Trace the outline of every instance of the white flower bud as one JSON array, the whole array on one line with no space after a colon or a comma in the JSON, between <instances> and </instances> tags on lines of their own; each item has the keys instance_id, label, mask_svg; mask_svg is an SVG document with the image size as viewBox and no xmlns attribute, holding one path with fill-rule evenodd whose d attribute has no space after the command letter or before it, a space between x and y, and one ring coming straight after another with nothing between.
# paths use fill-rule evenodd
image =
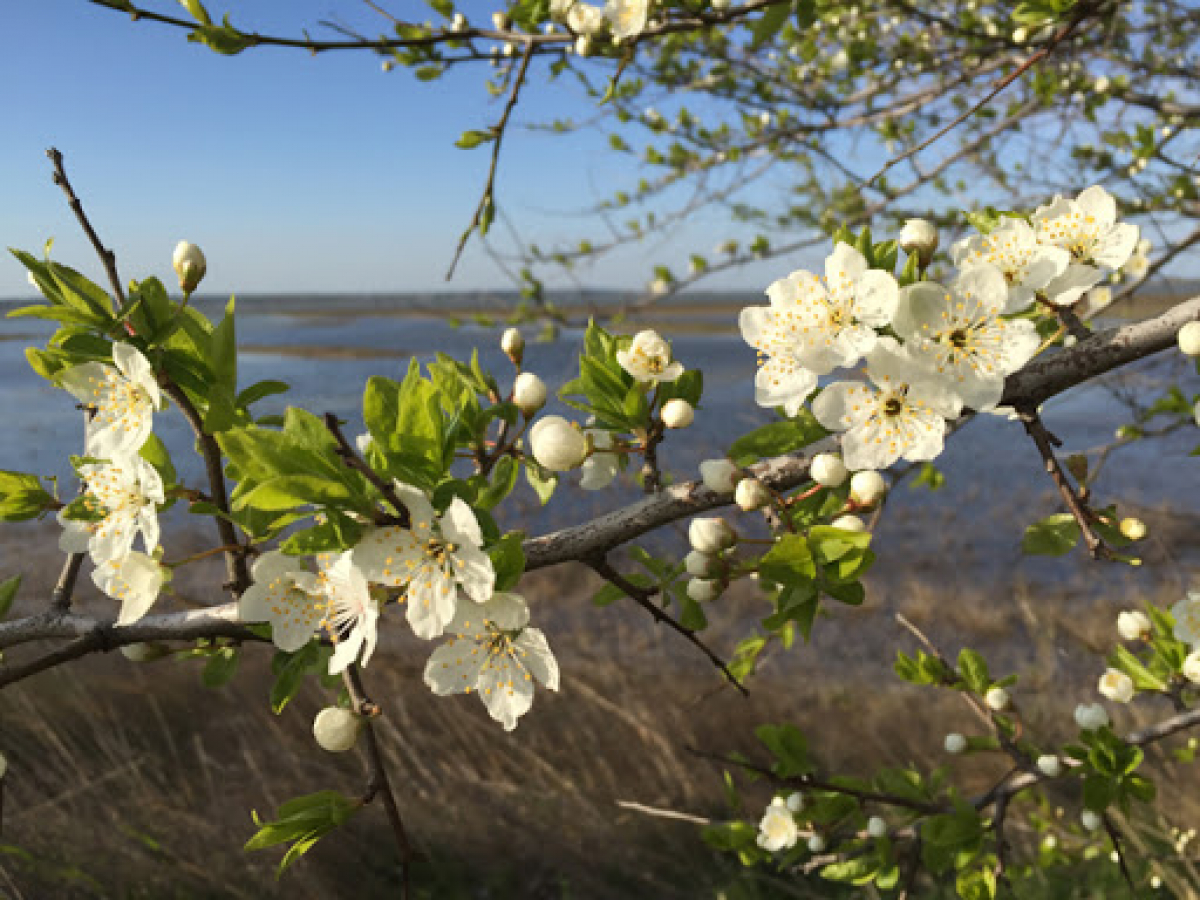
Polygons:
<instances>
[{"instance_id":1,"label":"white flower bud","mask_svg":"<svg viewBox=\"0 0 1200 900\"><path fill-rule=\"evenodd\" d=\"M684 399L676 398L668 401L663 405L661 412L662 421L666 428L673 429L681 429L690 426L694 420L694 407Z\"/></svg>"},{"instance_id":2,"label":"white flower bud","mask_svg":"<svg viewBox=\"0 0 1200 900\"><path fill-rule=\"evenodd\" d=\"M546 416L539 420L531 430L529 435L531 450L535 459L548 470L555 472L567 471L579 467L584 461L588 453L587 441L582 432L561 416Z\"/></svg>"},{"instance_id":3,"label":"white flower bud","mask_svg":"<svg viewBox=\"0 0 1200 900\"><path fill-rule=\"evenodd\" d=\"M689 540L692 547L697 551L710 554L716 554L733 546L737 541L737 535L724 519L717 517L693 519L689 527Z\"/></svg>"},{"instance_id":4,"label":"white flower bud","mask_svg":"<svg viewBox=\"0 0 1200 900\"><path fill-rule=\"evenodd\" d=\"M718 558L714 555L693 550L687 554L684 561L686 573L699 578L708 578L718 573L720 567Z\"/></svg>"},{"instance_id":5,"label":"white flower bud","mask_svg":"<svg viewBox=\"0 0 1200 900\"><path fill-rule=\"evenodd\" d=\"M1134 696L1134 685L1130 676L1120 670L1108 668L1102 676L1098 685L1099 692L1108 699L1120 703L1128 703Z\"/></svg>"},{"instance_id":6,"label":"white flower bud","mask_svg":"<svg viewBox=\"0 0 1200 900\"><path fill-rule=\"evenodd\" d=\"M515 328L509 328L501 335L500 345L501 349L514 363L519 365L523 357L523 353L525 346L525 341L519 330Z\"/></svg>"},{"instance_id":7,"label":"white flower bud","mask_svg":"<svg viewBox=\"0 0 1200 900\"><path fill-rule=\"evenodd\" d=\"M492 13L491 19L494 29L500 31L507 30L510 24L510 19L506 12L498 11Z\"/></svg>"},{"instance_id":8,"label":"white flower bud","mask_svg":"<svg viewBox=\"0 0 1200 900\"><path fill-rule=\"evenodd\" d=\"M947 753L954 755L962 754L967 748L967 739L961 733L950 733L945 736L944 743L944 748Z\"/></svg>"},{"instance_id":9,"label":"white flower bud","mask_svg":"<svg viewBox=\"0 0 1200 900\"><path fill-rule=\"evenodd\" d=\"M831 527L846 531L857 532L866 532L867 528L866 524L860 517L850 514L837 517L830 523Z\"/></svg>"},{"instance_id":10,"label":"white flower bud","mask_svg":"<svg viewBox=\"0 0 1200 900\"><path fill-rule=\"evenodd\" d=\"M928 266L939 243L939 234L936 226L931 222L924 219L915 218L906 220L899 237L899 246L909 255L917 254L920 266L924 268Z\"/></svg>"},{"instance_id":11,"label":"white flower bud","mask_svg":"<svg viewBox=\"0 0 1200 900\"><path fill-rule=\"evenodd\" d=\"M810 852L815 853L821 853L826 847L826 840L819 834L814 834L807 840L807 846Z\"/></svg>"},{"instance_id":12,"label":"white flower bud","mask_svg":"<svg viewBox=\"0 0 1200 900\"><path fill-rule=\"evenodd\" d=\"M1143 521L1137 518L1132 517L1128 517L1121 520L1119 524L1119 529L1121 534L1128 539L1132 541L1138 541L1144 538L1147 533L1147 527Z\"/></svg>"},{"instance_id":13,"label":"white flower bud","mask_svg":"<svg viewBox=\"0 0 1200 900\"><path fill-rule=\"evenodd\" d=\"M178 277L181 290L188 294L194 291L206 273L206 258L198 246L185 241L180 241L176 246L173 256L172 265Z\"/></svg>"},{"instance_id":14,"label":"white flower bud","mask_svg":"<svg viewBox=\"0 0 1200 900\"><path fill-rule=\"evenodd\" d=\"M1186 678L1194 684L1200 684L1200 650L1193 650L1184 660L1181 667L1181 671L1185 678Z\"/></svg>"},{"instance_id":15,"label":"white flower bud","mask_svg":"<svg viewBox=\"0 0 1200 900\"><path fill-rule=\"evenodd\" d=\"M340 753L350 750L355 745L362 722L352 711L338 707L329 707L320 711L314 720L313 732L317 742L324 750L333 753Z\"/></svg>"},{"instance_id":16,"label":"white flower bud","mask_svg":"<svg viewBox=\"0 0 1200 900\"><path fill-rule=\"evenodd\" d=\"M1200 356L1200 322L1193 321L1186 324L1180 329L1177 335L1177 341L1181 352L1190 357Z\"/></svg>"},{"instance_id":17,"label":"white flower bud","mask_svg":"<svg viewBox=\"0 0 1200 900\"><path fill-rule=\"evenodd\" d=\"M879 839L885 837L888 831L886 823L884 819L878 816L872 816L868 819L867 828L868 835L873 838Z\"/></svg>"},{"instance_id":18,"label":"white flower bud","mask_svg":"<svg viewBox=\"0 0 1200 900\"><path fill-rule=\"evenodd\" d=\"M526 371L518 375L514 382L513 393L513 402L527 418L536 414L546 404L548 393L547 387L541 378L532 372Z\"/></svg>"},{"instance_id":19,"label":"white flower bud","mask_svg":"<svg viewBox=\"0 0 1200 900\"><path fill-rule=\"evenodd\" d=\"M735 491L735 502L742 510L747 512L763 508L771 504L773 499L772 494L768 488L756 478L745 478L738 482Z\"/></svg>"},{"instance_id":20,"label":"white flower bud","mask_svg":"<svg viewBox=\"0 0 1200 900\"><path fill-rule=\"evenodd\" d=\"M710 490L719 493L731 493L742 476L741 470L730 459L714 459L701 462L699 468L704 485Z\"/></svg>"},{"instance_id":21,"label":"white flower bud","mask_svg":"<svg viewBox=\"0 0 1200 900\"><path fill-rule=\"evenodd\" d=\"M720 596L723 587L719 581L699 578L693 578L688 582L686 590L688 597L697 602L704 602L713 600Z\"/></svg>"},{"instance_id":22,"label":"white flower bud","mask_svg":"<svg viewBox=\"0 0 1200 900\"><path fill-rule=\"evenodd\" d=\"M1093 82L1093 90L1097 93L1105 93L1109 88L1111 84L1110 79L1105 76L1101 76Z\"/></svg>"},{"instance_id":23,"label":"white flower bud","mask_svg":"<svg viewBox=\"0 0 1200 900\"><path fill-rule=\"evenodd\" d=\"M393 60L384 60L381 64L381 68L384 73L391 72L394 68L395 64Z\"/></svg>"},{"instance_id":24,"label":"white flower bud","mask_svg":"<svg viewBox=\"0 0 1200 900\"><path fill-rule=\"evenodd\" d=\"M1097 813L1091 810L1086 809L1081 812L1080 817L1081 823L1084 829L1088 831L1097 831L1102 825L1102 817Z\"/></svg>"},{"instance_id":25,"label":"white flower bud","mask_svg":"<svg viewBox=\"0 0 1200 900\"><path fill-rule=\"evenodd\" d=\"M787 797L786 801L786 805L789 810L794 813L798 813L803 809L804 803L804 799L801 793L795 792Z\"/></svg>"},{"instance_id":26,"label":"white flower bud","mask_svg":"<svg viewBox=\"0 0 1200 900\"><path fill-rule=\"evenodd\" d=\"M835 454L823 453L814 457L810 464L809 474L813 481L825 487L834 488L844 483L849 473L841 458Z\"/></svg>"},{"instance_id":27,"label":"white flower bud","mask_svg":"<svg viewBox=\"0 0 1200 900\"><path fill-rule=\"evenodd\" d=\"M1037 767L1041 773L1048 777L1053 778L1058 777L1062 771L1062 764L1060 758L1056 755L1052 754L1040 755L1036 762Z\"/></svg>"},{"instance_id":28,"label":"white flower bud","mask_svg":"<svg viewBox=\"0 0 1200 900\"><path fill-rule=\"evenodd\" d=\"M1091 704L1078 704L1075 710L1074 718L1077 725L1083 730L1095 730L1108 725L1110 720L1106 711L1102 705L1098 703Z\"/></svg>"},{"instance_id":29,"label":"white flower bud","mask_svg":"<svg viewBox=\"0 0 1200 900\"><path fill-rule=\"evenodd\" d=\"M1139 640L1150 635L1152 631L1152 624L1149 618L1140 611L1124 611L1117 616L1117 629L1122 638L1130 641Z\"/></svg>"},{"instance_id":30,"label":"white flower bud","mask_svg":"<svg viewBox=\"0 0 1200 900\"><path fill-rule=\"evenodd\" d=\"M590 56L592 49L592 40L590 35L580 35L575 39L574 48L576 54L581 57L586 57Z\"/></svg>"},{"instance_id":31,"label":"white flower bud","mask_svg":"<svg viewBox=\"0 0 1200 900\"><path fill-rule=\"evenodd\" d=\"M467 30L468 26L468 21L465 15L458 11L453 17L450 26L450 30L456 33L460 33Z\"/></svg>"},{"instance_id":32,"label":"white flower bud","mask_svg":"<svg viewBox=\"0 0 1200 900\"><path fill-rule=\"evenodd\" d=\"M868 507L873 506L877 503L886 495L888 488L887 483L879 472L869 470L855 473L850 480L850 497L855 503Z\"/></svg>"},{"instance_id":33,"label":"white flower bud","mask_svg":"<svg viewBox=\"0 0 1200 900\"><path fill-rule=\"evenodd\" d=\"M997 686L993 686L986 691L984 699L988 707L994 711L998 712L1007 708L1010 703L1010 697L1007 691L1003 687Z\"/></svg>"}]
</instances>

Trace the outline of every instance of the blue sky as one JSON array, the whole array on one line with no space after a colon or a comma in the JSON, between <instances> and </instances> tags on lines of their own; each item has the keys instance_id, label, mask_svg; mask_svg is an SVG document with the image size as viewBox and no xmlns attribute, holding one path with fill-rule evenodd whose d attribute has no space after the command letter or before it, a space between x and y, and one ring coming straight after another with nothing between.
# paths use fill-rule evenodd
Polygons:
<instances>
[{"instance_id":1,"label":"blue sky","mask_svg":"<svg viewBox=\"0 0 1200 900\"><path fill-rule=\"evenodd\" d=\"M0 243L38 252L47 238L55 238L55 257L99 278L99 270L58 190L50 181L45 149L55 145L65 154L68 172L105 241L116 250L123 277L170 276L169 257L178 239L199 243L210 260L204 291L236 292L506 288L509 283L477 245L469 250L453 283L442 281L458 235L470 218L486 173L487 150L457 150L452 144L463 130L495 122L501 108L484 90L487 67L465 67L436 83L419 83L403 70L383 74L378 57L362 53L309 54L266 48L227 59L186 41L183 32L97 8L83 0L44 0L9 5L0 37L0 75L9 99L0 157ZM528 237L550 247L555 235L586 236L581 210L636 173L621 168L595 133L569 139L517 130L507 138L499 183L500 204ZM210 0L210 12L229 11L243 29L296 31L331 17L381 33L387 24L356 0ZM677 241L613 258L578 277L587 286L641 286L653 258L682 259L685 247L706 251L724 236L715 212L698 218ZM532 81L517 121L589 115L587 103L570 84ZM23 268L13 261L0 264L0 297L28 294ZM762 289L764 274L744 273L718 283ZM147 0L155 9L180 14L176 3Z\"/></svg>"}]
</instances>

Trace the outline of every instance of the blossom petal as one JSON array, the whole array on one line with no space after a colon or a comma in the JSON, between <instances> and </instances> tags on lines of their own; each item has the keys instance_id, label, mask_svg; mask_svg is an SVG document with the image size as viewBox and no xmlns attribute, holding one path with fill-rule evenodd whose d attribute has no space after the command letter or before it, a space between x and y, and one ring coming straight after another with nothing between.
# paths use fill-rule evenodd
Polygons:
<instances>
[{"instance_id":1,"label":"blossom petal","mask_svg":"<svg viewBox=\"0 0 1200 900\"><path fill-rule=\"evenodd\" d=\"M542 685L551 690L558 691L560 675L558 664L550 649L544 634L539 628L526 627L514 642L514 649L520 661Z\"/></svg>"},{"instance_id":2,"label":"blossom petal","mask_svg":"<svg viewBox=\"0 0 1200 900\"><path fill-rule=\"evenodd\" d=\"M483 539L479 524L474 512L461 498L455 497L449 505L440 521L440 525L443 536L450 542L460 545L468 544L474 547L481 547Z\"/></svg>"},{"instance_id":3,"label":"blossom petal","mask_svg":"<svg viewBox=\"0 0 1200 900\"><path fill-rule=\"evenodd\" d=\"M428 687L439 696L469 692L477 688L481 669L487 657L483 647L471 640L452 638L436 649L430 656L424 671L424 680Z\"/></svg>"},{"instance_id":4,"label":"blossom petal","mask_svg":"<svg viewBox=\"0 0 1200 900\"><path fill-rule=\"evenodd\" d=\"M354 563L369 581L392 586L400 586L408 582L425 558L416 536L411 530L397 527L370 529L352 550Z\"/></svg>"},{"instance_id":5,"label":"blossom petal","mask_svg":"<svg viewBox=\"0 0 1200 900\"><path fill-rule=\"evenodd\" d=\"M501 723L507 732L514 729L520 716L528 712L533 703L534 687L531 674L507 654L502 654L492 658L479 674L478 684L479 694L492 718Z\"/></svg>"}]
</instances>

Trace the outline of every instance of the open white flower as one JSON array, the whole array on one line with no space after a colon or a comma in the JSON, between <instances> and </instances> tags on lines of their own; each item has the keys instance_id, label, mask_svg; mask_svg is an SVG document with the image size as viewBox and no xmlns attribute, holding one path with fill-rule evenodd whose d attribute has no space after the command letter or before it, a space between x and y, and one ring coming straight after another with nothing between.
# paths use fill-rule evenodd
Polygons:
<instances>
[{"instance_id":1,"label":"open white flower","mask_svg":"<svg viewBox=\"0 0 1200 900\"><path fill-rule=\"evenodd\" d=\"M763 817L759 824L759 833L757 842L760 847L771 852L790 849L795 845L799 835L793 814L783 799L776 797L767 807Z\"/></svg>"},{"instance_id":2,"label":"open white flower","mask_svg":"<svg viewBox=\"0 0 1200 900\"><path fill-rule=\"evenodd\" d=\"M619 457L617 453L605 452L613 446L612 432L598 428L587 428L583 434L590 436L594 450L583 463L580 469L581 474L580 487L586 490L600 490L612 483L619 471Z\"/></svg>"},{"instance_id":3,"label":"open white flower","mask_svg":"<svg viewBox=\"0 0 1200 900\"><path fill-rule=\"evenodd\" d=\"M324 614L320 624L336 645L329 664L329 673L340 673L358 659L363 667L367 665L376 645L379 613L379 604L371 594L366 577L354 564L351 552L345 552L335 556L325 556L319 559L321 570L315 574L304 572L294 575L295 586L309 593L317 604L323 607Z\"/></svg>"},{"instance_id":4,"label":"open white flower","mask_svg":"<svg viewBox=\"0 0 1200 900\"><path fill-rule=\"evenodd\" d=\"M1131 701L1135 692L1134 684L1129 675L1117 669L1109 668L1104 673L1099 680L1098 687L1099 692L1108 699L1120 703L1127 703Z\"/></svg>"},{"instance_id":5,"label":"open white flower","mask_svg":"<svg viewBox=\"0 0 1200 900\"><path fill-rule=\"evenodd\" d=\"M616 356L619 365L638 382L647 383L672 382L679 378L684 372L684 367L679 362L671 362L671 352L669 344L653 330L643 330L635 335L628 350L618 350Z\"/></svg>"},{"instance_id":6,"label":"open white flower","mask_svg":"<svg viewBox=\"0 0 1200 900\"><path fill-rule=\"evenodd\" d=\"M370 530L353 550L353 560L369 581L406 588L408 622L417 636L428 639L439 636L455 615L459 585L475 603L484 603L493 593L495 574L490 558L481 550L483 539L474 511L460 498L454 498L442 516L438 517L425 495L417 488L396 481L395 491L408 510L412 528L389 527Z\"/></svg>"},{"instance_id":7,"label":"open white flower","mask_svg":"<svg viewBox=\"0 0 1200 900\"><path fill-rule=\"evenodd\" d=\"M566 16L566 22L573 33L582 36L592 36L603 29L605 22L604 10L597 6L578 0L570 6Z\"/></svg>"},{"instance_id":8,"label":"open white flower","mask_svg":"<svg viewBox=\"0 0 1200 900\"><path fill-rule=\"evenodd\" d=\"M446 628L454 637L431 654L424 673L425 683L438 695L477 691L492 717L508 730L515 728L518 718L532 707L535 679L548 689L558 691L560 670L543 633L537 628L528 627L529 611L524 599L515 593L499 592L481 605L462 605Z\"/></svg>"},{"instance_id":9,"label":"open white flower","mask_svg":"<svg viewBox=\"0 0 1200 900\"><path fill-rule=\"evenodd\" d=\"M957 395L963 404L978 411L994 410L1002 397L1005 377L1021 368L1037 352L1040 342L1034 323L1027 319L1002 319L1009 295L1003 273L993 265L976 265L965 268L948 289L932 282L922 282L904 289L894 326L913 358L928 365L936 374L939 382Z\"/></svg>"},{"instance_id":10,"label":"open white flower","mask_svg":"<svg viewBox=\"0 0 1200 900\"><path fill-rule=\"evenodd\" d=\"M1116 201L1103 187L1093 186L1085 190L1074 200L1056 197L1052 203L1035 211L1031 219L1040 242L1067 250L1073 258L1065 272L1047 284L1045 291L1052 302L1061 305L1074 304L1084 292L1097 284L1103 276L1102 266L1116 271L1125 264L1134 251L1138 242L1138 227L1129 223L1117 223Z\"/></svg>"},{"instance_id":11,"label":"open white flower","mask_svg":"<svg viewBox=\"0 0 1200 900\"><path fill-rule=\"evenodd\" d=\"M325 616L325 605L305 589L304 585L310 584L311 573L305 570L299 558L287 556L279 551L270 551L261 555L252 568L253 583L242 595L238 602L239 618L246 623L266 622L272 626L272 642L282 651L293 652L305 646L319 628Z\"/></svg>"},{"instance_id":12,"label":"open white flower","mask_svg":"<svg viewBox=\"0 0 1200 900\"><path fill-rule=\"evenodd\" d=\"M103 593L122 602L116 624L124 625L136 622L146 614L158 596L165 578L164 571L157 561L145 554L133 551L120 558L99 562L93 572L93 581Z\"/></svg>"},{"instance_id":13,"label":"open white flower","mask_svg":"<svg viewBox=\"0 0 1200 900\"><path fill-rule=\"evenodd\" d=\"M950 251L955 265L963 268L976 264L990 264L998 268L1005 278L1009 296L1004 311L1009 313L1023 311L1034 301L1036 292L1045 289L1051 280L1063 274L1071 260L1070 253L1063 248L1040 243L1032 226L1024 220L1016 217L1006 217L1000 225L987 235L976 235L957 242Z\"/></svg>"},{"instance_id":14,"label":"open white flower","mask_svg":"<svg viewBox=\"0 0 1200 900\"><path fill-rule=\"evenodd\" d=\"M884 337L867 357L867 373L870 383L840 381L829 385L813 402L812 409L817 420L827 429L844 432L842 446L845 465L852 470L884 470L902 457L911 461L926 461L937 457L943 449L946 419L956 417L962 409L960 399L944 386L931 381L928 373L912 361L893 338Z\"/></svg>"},{"instance_id":15,"label":"open white flower","mask_svg":"<svg viewBox=\"0 0 1200 900\"><path fill-rule=\"evenodd\" d=\"M1200 591L1190 591L1185 599L1175 604L1170 611L1175 623L1173 631L1175 638L1190 645L1194 649L1200 649Z\"/></svg>"},{"instance_id":16,"label":"open white flower","mask_svg":"<svg viewBox=\"0 0 1200 900\"><path fill-rule=\"evenodd\" d=\"M816 386L818 377L838 366L851 366L874 348L877 338L876 329L890 324L897 308L899 288L891 273L870 269L861 253L840 241L825 262L825 279L802 269L772 283L766 290L772 306L743 308L738 321L744 340L760 352L760 368L756 378L756 403L766 407L783 406L787 415L794 415Z\"/></svg>"},{"instance_id":17,"label":"open white flower","mask_svg":"<svg viewBox=\"0 0 1200 900\"><path fill-rule=\"evenodd\" d=\"M161 534L155 507L166 499L160 476L153 466L139 457L131 457L114 464L87 464L79 467L79 473L86 486L83 503L100 518L93 520L66 519L60 511L58 518L63 528L59 543L60 549L69 553L89 552L97 564L124 557L131 551L136 536L140 531L145 551L152 552L158 545Z\"/></svg>"},{"instance_id":18,"label":"open white flower","mask_svg":"<svg viewBox=\"0 0 1200 900\"><path fill-rule=\"evenodd\" d=\"M650 0L608 0L604 12L609 22L614 39L620 43L638 36L645 28L648 20Z\"/></svg>"},{"instance_id":19,"label":"open white flower","mask_svg":"<svg viewBox=\"0 0 1200 900\"><path fill-rule=\"evenodd\" d=\"M111 349L115 367L97 362L90 362L64 370L58 377L62 386L85 405L95 410L86 428L85 453L92 457L114 459L135 454L139 451L152 430L152 414L162 406L161 394L150 364L134 346L116 342Z\"/></svg>"}]
</instances>

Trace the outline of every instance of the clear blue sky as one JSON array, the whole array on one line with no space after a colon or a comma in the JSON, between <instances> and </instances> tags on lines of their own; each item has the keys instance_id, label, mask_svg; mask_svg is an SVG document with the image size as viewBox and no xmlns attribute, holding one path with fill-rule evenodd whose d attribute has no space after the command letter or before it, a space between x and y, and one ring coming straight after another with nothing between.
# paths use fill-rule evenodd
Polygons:
<instances>
[{"instance_id":1,"label":"clear blue sky","mask_svg":"<svg viewBox=\"0 0 1200 900\"><path fill-rule=\"evenodd\" d=\"M56 257L98 278L99 271L50 175L44 149L55 145L65 154L68 172L106 242L117 251L123 277L170 276L169 256L179 238L199 243L210 259L205 291L382 291L440 289L458 235L472 214L486 171L487 150L457 150L452 144L462 131L495 122L501 108L483 90L487 67L464 67L436 83L419 83L401 68L385 75L375 55L258 49L227 59L186 41L183 32L95 7L83 0L33 0L8 5L0 38L0 74L8 99L0 153L0 243L37 252L53 236ZM588 232L578 213L636 172L621 171L597 134L568 139L512 131L503 154L498 197L526 236L550 247L556 234L583 236ZM387 25L357 0L210 0L210 12L230 11L241 28L297 34L298 26L333 17L379 34ZM700 219L678 243L630 253L579 274L588 287L644 285L653 253L678 260L689 241L704 252L723 236L714 214ZM572 85L535 79L527 88L528 105L518 121L588 115L586 103ZM509 287L503 276L476 244L466 257L450 289ZM0 263L0 297L28 294L23 268L13 260ZM766 281L760 272L722 281L759 291ZM158 10L181 13L176 3L146 0ZM406 0L396 11L417 8Z\"/></svg>"}]
</instances>

